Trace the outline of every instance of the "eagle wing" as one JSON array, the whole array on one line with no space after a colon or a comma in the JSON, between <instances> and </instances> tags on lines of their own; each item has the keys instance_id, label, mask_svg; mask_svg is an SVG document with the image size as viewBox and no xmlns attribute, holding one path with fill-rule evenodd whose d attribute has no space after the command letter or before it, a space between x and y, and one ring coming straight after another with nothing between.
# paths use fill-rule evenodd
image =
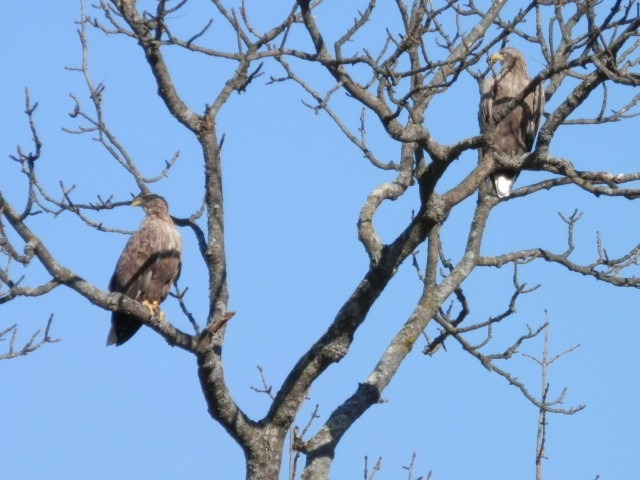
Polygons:
<instances>
[{"instance_id":1,"label":"eagle wing","mask_svg":"<svg viewBox=\"0 0 640 480\"><path fill-rule=\"evenodd\" d=\"M524 137L524 141L528 152L532 149L543 114L545 99L545 93L542 84L539 84L532 94L528 96L525 102L529 109L529 114L526 119L526 123L523 135Z\"/></svg>"},{"instance_id":2,"label":"eagle wing","mask_svg":"<svg viewBox=\"0 0 640 480\"><path fill-rule=\"evenodd\" d=\"M490 77L486 77L482 85L480 107L478 116L481 132L484 132L485 129L490 120L492 113L492 108L495 92L494 86L495 82L494 78Z\"/></svg>"}]
</instances>

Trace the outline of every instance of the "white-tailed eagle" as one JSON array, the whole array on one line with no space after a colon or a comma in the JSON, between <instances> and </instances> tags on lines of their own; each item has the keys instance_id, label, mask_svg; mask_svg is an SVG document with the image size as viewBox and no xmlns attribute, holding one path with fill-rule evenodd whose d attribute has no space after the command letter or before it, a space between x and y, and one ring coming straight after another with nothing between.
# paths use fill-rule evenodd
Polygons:
<instances>
[{"instance_id":1,"label":"white-tailed eagle","mask_svg":"<svg viewBox=\"0 0 640 480\"><path fill-rule=\"evenodd\" d=\"M525 98L523 103L519 104L503 119L497 124L491 144L481 150L483 157L495 153L514 157L531 151L542 116L544 104L544 91L540 83L534 91ZM487 77L483 84L479 118L481 131L484 132L491 120L494 113L499 110L502 105L521 94L530 83L531 79L528 74L526 62L521 52L513 48L506 48L491 56L489 60L491 63L502 62L502 70L493 78ZM508 197L520 171L512 170L500 170L493 174L492 179L497 196L501 198Z\"/></svg>"},{"instance_id":2,"label":"white-tailed eagle","mask_svg":"<svg viewBox=\"0 0 640 480\"><path fill-rule=\"evenodd\" d=\"M129 239L119 259L114 273L109 284L109 291L121 293L144 304L152 314L158 313L160 303L165 300L173 284L179 277L181 266L182 239L168 212L167 202L158 195L147 193L137 197L132 201L131 206L142 206L146 214L139 229ZM136 318L124 313L114 312L112 316L112 324L107 341L107 345L121 345L131 338L142 325Z\"/></svg>"}]
</instances>

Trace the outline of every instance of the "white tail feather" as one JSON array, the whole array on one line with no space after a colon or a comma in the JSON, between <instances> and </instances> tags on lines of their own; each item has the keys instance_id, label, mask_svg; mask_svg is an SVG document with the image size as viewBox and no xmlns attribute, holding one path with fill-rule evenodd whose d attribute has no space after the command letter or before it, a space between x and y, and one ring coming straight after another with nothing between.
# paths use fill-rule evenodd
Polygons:
<instances>
[{"instance_id":1,"label":"white tail feather","mask_svg":"<svg viewBox=\"0 0 640 480\"><path fill-rule=\"evenodd\" d=\"M497 196L500 198L504 198L508 197L511 193L512 187L515 180L512 175L497 174L493 177L493 181Z\"/></svg>"}]
</instances>

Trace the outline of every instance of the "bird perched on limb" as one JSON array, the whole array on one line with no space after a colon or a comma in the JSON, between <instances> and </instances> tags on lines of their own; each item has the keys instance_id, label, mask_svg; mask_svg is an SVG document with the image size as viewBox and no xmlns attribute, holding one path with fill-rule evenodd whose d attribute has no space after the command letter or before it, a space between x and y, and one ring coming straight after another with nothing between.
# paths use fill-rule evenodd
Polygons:
<instances>
[{"instance_id":1,"label":"bird perched on limb","mask_svg":"<svg viewBox=\"0 0 640 480\"><path fill-rule=\"evenodd\" d=\"M182 239L168 212L168 204L162 197L147 192L132 200L131 206L142 206L146 215L141 224L140 229L130 237L118 261L109 285L110 292L118 292L144 304L148 308L151 315L161 314L159 305L166 299L173 283L178 279L181 268ZM115 311L112 315L112 324L107 341L107 345L121 345L130 339L142 325L139 320L128 314Z\"/></svg>"},{"instance_id":2,"label":"bird perched on limb","mask_svg":"<svg viewBox=\"0 0 640 480\"><path fill-rule=\"evenodd\" d=\"M544 91L540 83L532 93L528 95L496 125L490 144L482 149L482 156L497 154L512 157L518 156L531 151L542 116L544 105ZM492 64L498 62L502 62L502 70L493 78L489 77L484 80L479 115L480 126L482 134L493 122L493 115L500 110L501 106L520 95L532 80L528 75L526 62L522 53L513 48L506 48L491 56L489 60ZM500 169L492 175L492 180L497 196L501 198L508 197L519 174L518 170Z\"/></svg>"}]
</instances>

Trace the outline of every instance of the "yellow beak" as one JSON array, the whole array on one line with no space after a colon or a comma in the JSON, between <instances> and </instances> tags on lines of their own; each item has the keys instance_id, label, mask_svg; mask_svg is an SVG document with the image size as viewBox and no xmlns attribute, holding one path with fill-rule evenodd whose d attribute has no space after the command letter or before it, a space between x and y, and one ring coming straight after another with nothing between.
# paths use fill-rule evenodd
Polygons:
<instances>
[{"instance_id":1,"label":"yellow beak","mask_svg":"<svg viewBox=\"0 0 640 480\"><path fill-rule=\"evenodd\" d=\"M140 197L135 197L131 203L131 206L140 206L144 204L144 200Z\"/></svg>"},{"instance_id":2,"label":"yellow beak","mask_svg":"<svg viewBox=\"0 0 640 480\"><path fill-rule=\"evenodd\" d=\"M489 62L493 64L499 61L503 61L504 59L504 57L499 53L495 53L489 58Z\"/></svg>"}]
</instances>

